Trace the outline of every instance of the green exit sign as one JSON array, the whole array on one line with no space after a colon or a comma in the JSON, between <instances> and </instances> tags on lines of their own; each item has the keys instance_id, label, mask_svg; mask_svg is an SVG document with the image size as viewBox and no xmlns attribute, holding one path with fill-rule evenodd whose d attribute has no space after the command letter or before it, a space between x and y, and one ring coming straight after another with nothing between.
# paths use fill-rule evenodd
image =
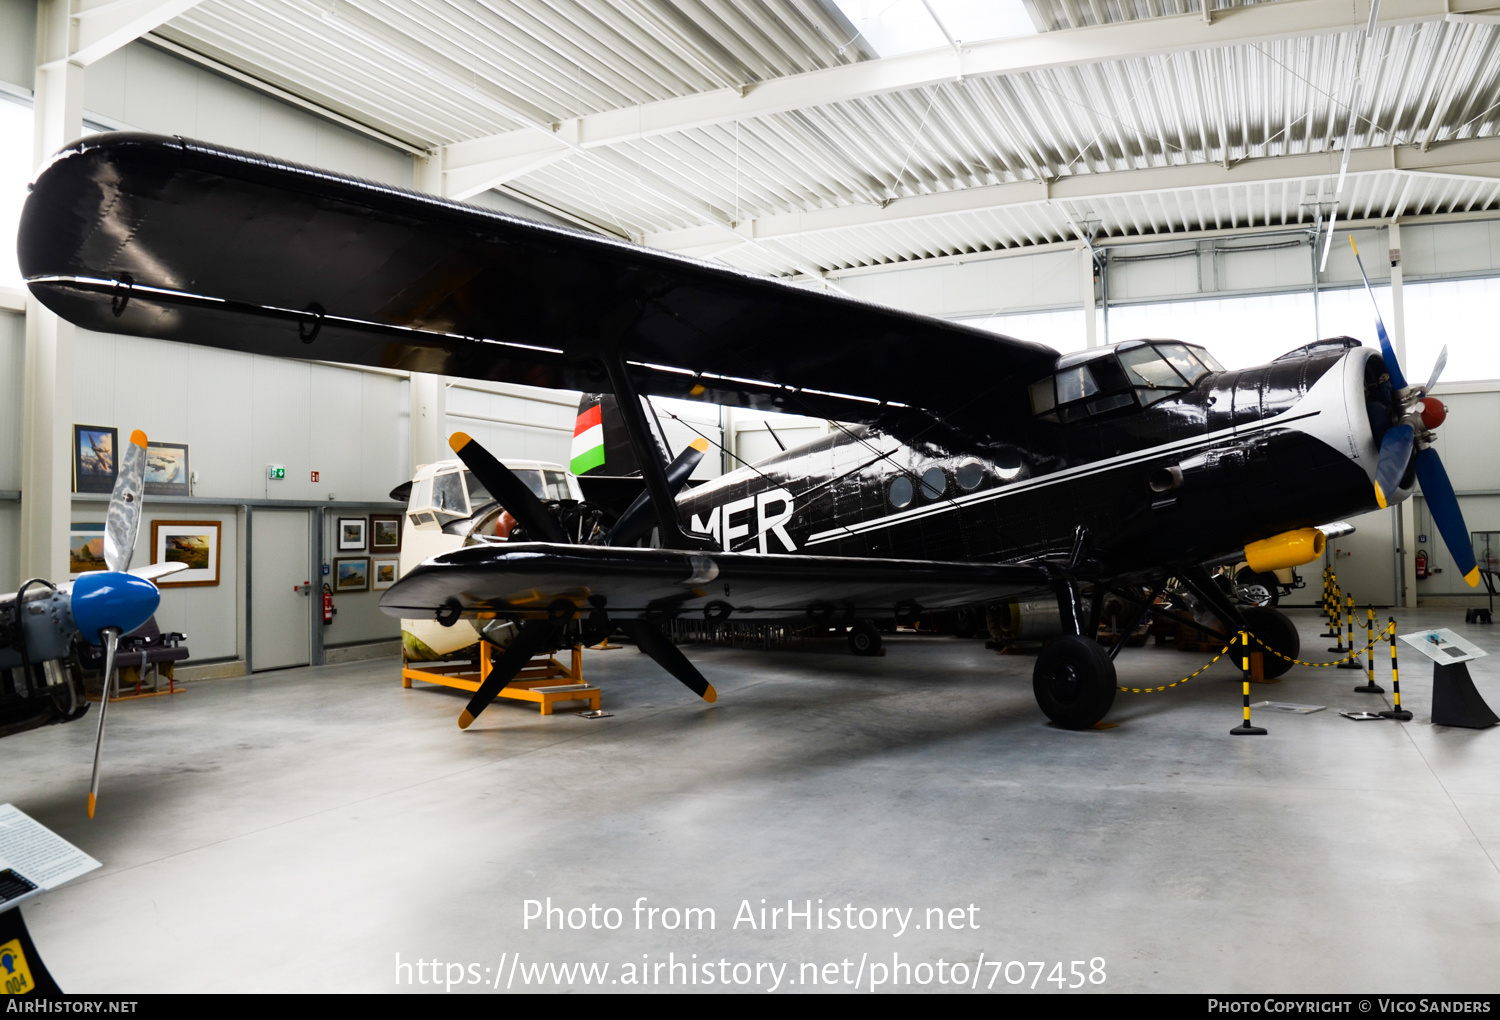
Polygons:
<instances>
[{"instance_id":1,"label":"green exit sign","mask_svg":"<svg viewBox=\"0 0 1500 1020\"><path fill-rule=\"evenodd\" d=\"M284 466L278 465L268 465L268 478L274 480L283 480L286 476L286 470Z\"/></svg>"}]
</instances>

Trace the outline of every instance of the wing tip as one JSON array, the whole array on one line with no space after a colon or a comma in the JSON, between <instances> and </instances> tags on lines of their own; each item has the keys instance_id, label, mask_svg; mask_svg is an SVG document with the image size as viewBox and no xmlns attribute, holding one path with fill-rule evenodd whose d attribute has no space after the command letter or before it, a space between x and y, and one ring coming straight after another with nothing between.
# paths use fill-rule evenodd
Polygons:
<instances>
[{"instance_id":1,"label":"wing tip","mask_svg":"<svg viewBox=\"0 0 1500 1020\"><path fill-rule=\"evenodd\" d=\"M450 437L449 442L450 447L455 453L459 452L471 442L472 438L467 434L461 431L453 433Z\"/></svg>"},{"instance_id":2,"label":"wing tip","mask_svg":"<svg viewBox=\"0 0 1500 1020\"><path fill-rule=\"evenodd\" d=\"M147 447L148 440L146 435L142 430L136 429L130 434L130 443L143 449Z\"/></svg>"}]
</instances>

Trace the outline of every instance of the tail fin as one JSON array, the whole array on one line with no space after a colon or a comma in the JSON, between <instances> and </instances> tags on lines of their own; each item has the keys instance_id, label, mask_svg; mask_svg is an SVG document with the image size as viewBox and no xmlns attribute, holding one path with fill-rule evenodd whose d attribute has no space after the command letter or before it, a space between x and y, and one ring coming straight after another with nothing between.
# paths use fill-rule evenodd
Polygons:
<instances>
[{"instance_id":1,"label":"tail fin","mask_svg":"<svg viewBox=\"0 0 1500 1020\"><path fill-rule=\"evenodd\" d=\"M592 478L615 478L640 476L640 465L619 412L619 406L613 394L585 393L580 398L570 453L570 469L576 476ZM668 458L659 438L652 435L664 464Z\"/></svg>"}]
</instances>

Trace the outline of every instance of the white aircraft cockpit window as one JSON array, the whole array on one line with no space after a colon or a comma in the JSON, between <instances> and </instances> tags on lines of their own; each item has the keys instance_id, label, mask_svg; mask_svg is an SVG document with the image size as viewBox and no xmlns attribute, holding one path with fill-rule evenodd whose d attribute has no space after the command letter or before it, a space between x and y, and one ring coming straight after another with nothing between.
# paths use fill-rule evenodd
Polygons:
<instances>
[{"instance_id":1,"label":"white aircraft cockpit window","mask_svg":"<svg viewBox=\"0 0 1500 1020\"><path fill-rule=\"evenodd\" d=\"M1195 357L1195 353L1184 345L1177 344L1159 345L1155 348L1191 386L1211 371Z\"/></svg>"},{"instance_id":2,"label":"white aircraft cockpit window","mask_svg":"<svg viewBox=\"0 0 1500 1020\"><path fill-rule=\"evenodd\" d=\"M1087 366L1080 366L1058 373L1056 377L1057 391L1057 401L1061 404L1085 398L1098 392L1099 388Z\"/></svg>"},{"instance_id":3,"label":"white aircraft cockpit window","mask_svg":"<svg viewBox=\"0 0 1500 1020\"><path fill-rule=\"evenodd\" d=\"M1159 389L1181 389L1187 387L1187 381L1173 366L1171 362L1149 344L1119 353L1119 359L1131 381L1135 386Z\"/></svg>"},{"instance_id":4,"label":"white aircraft cockpit window","mask_svg":"<svg viewBox=\"0 0 1500 1020\"><path fill-rule=\"evenodd\" d=\"M460 516L468 516L470 509L461 471L452 471L435 476L432 481L432 508L442 513Z\"/></svg>"},{"instance_id":5,"label":"white aircraft cockpit window","mask_svg":"<svg viewBox=\"0 0 1500 1020\"><path fill-rule=\"evenodd\" d=\"M547 498L555 500L567 500L572 498L568 487L565 475L559 471L549 470L545 472L546 482Z\"/></svg>"}]
</instances>

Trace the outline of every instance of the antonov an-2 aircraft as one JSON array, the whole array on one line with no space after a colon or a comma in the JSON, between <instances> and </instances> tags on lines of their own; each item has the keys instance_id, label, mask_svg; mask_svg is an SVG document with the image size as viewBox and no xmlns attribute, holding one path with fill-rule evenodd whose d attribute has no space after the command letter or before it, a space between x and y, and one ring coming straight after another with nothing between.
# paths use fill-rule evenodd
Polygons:
<instances>
[{"instance_id":1,"label":"antonov an-2 aircraft","mask_svg":"<svg viewBox=\"0 0 1500 1020\"><path fill-rule=\"evenodd\" d=\"M1107 593L1148 613L1167 577L1176 577L1220 620L1222 638L1245 627L1270 648L1295 655L1296 629L1274 610L1240 610L1211 577L1212 567L1245 559L1257 571L1310 562L1323 552L1322 524L1404 500L1418 483L1461 573L1478 578L1454 492L1430 442L1444 409L1404 378L1382 326L1380 352L1344 339L1312 344L1259 367L1226 372L1202 347L1151 339L1073 354L657 251L181 138L102 133L66 147L37 176L20 225L20 265L34 295L64 318L91 329L267 354L611 393L646 491L611 527L578 528L578 505L544 504L468 436L454 436L456 453L520 524L506 542L480 540L422 563L381 597L391 615L513 619L520 628L459 721L467 727L534 652L556 642L561 627L619 628L689 688L711 702L715 690L661 631L662 619L858 621L1038 596L1055 602L1061 635L1038 655L1033 688L1042 711L1062 727L1087 728L1107 714L1116 691L1113 657L1092 639ZM685 472L659 455L641 401L647 394L798 413L848 424L824 439L677 496Z\"/></svg>"}]
</instances>

